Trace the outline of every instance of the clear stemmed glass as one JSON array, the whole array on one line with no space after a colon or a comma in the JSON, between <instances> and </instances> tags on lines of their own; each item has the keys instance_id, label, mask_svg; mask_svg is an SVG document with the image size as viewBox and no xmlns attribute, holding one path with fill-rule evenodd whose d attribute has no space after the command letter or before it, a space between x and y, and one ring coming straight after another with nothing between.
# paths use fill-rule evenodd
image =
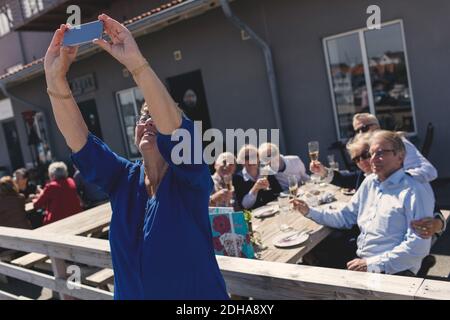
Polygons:
<instances>
[{"instance_id":1,"label":"clear stemmed glass","mask_svg":"<svg viewBox=\"0 0 450 320\"><path fill-rule=\"evenodd\" d=\"M289 176L288 177L289 191L292 198L296 198L298 190L298 181L296 176L292 175L291 175Z\"/></svg>"},{"instance_id":2,"label":"clear stemmed glass","mask_svg":"<svg viewBox=\"0 0 450 320\"><path fill-rule=\"evenodd\" d=\"M264 178L268 179L268 176L272 174L273 174L273 170L271 169L270 162L265 162L261 161L260 164L260 175ZM270 186L269 186L264 190L271 190Z\"/></svg>"},{"instance_id":3,"label":"clear stemmed glass","mask_svg":"<svg viewBox=\"0 0 450 320\"><path fill-rule=\"evenodd\" d=\"M317 141L312 141L308 143L308 148L309 156L312 162L313 161L317 161L319 158L319 142Z\"/></svg>"}]
</instances>

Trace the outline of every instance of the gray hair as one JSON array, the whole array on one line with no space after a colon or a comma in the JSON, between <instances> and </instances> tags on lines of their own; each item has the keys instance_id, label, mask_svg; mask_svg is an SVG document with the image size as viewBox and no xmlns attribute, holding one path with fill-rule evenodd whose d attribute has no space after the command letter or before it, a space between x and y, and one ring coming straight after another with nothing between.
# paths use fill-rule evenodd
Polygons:
<instances>
[{"instance_id":1,"label":"gray hair","mask_svg":"<svg viewBox=\"0 0 450 320\"><path fill-rule=\"evenodd\" d=\"M379 128L380 126L378 119L373 115L369 113L358 113L354 115L352 123L353 123L353 127L356 121L364 122L365 125L377 125Z\"/></svg>"},{"instance_id":2,"label":"gray hair","mask_svg":"<svg viewBox=\"0 0 450 320\"><path fill-rule=\"evenodd\" d=\"M237 160L238 164L244 164L245 162L245 158L246 154L248 154L250 158L250 163L253 164L257 164L258 162L258 150L255 146L250 144L247 144L243 146L242 147L238 153Z\"/></svg>"},{"instance_id":3,"label":"gray hair","mask_svg":"<svg viewBox=\"0 0 450 320\"><path fill-rule=\"evenodd\" d=\"M267 158L274 159L280 156L280 152L278 146L272 143L265 142L267 143L263 143L259 146L258 153L259 157L262 158ZM270 153L270 156L267 155Z\"/></svg>"},{"instance_id":4,"label":"gray hair","mask_svg":"<svg viewBox=\"0 0 450 320\"><path fill-rule=\"evenodd\" d=\"M221 165L224 161L228 164L236 164L236 160L232 152L225 152L220 154L219 155L215 161L215 165Z\"/></svg>"},{"instance_id":5,"label":"gray hair","mask_svg":"<svg viewBox=\"0 0 450 320\"><path fill-rule=\"evenodd\" d=\"M360 149L365 147L365 148L369 149L370 143L370 139L373 134L372 132L368 132L366 133L358 134L352 139L347 143L346 147L349 154L352 159L356 155L354 154L360 150Z\"/></svg>"},{"instance_id":6,"label":"gray hair","mask_svg":"<svg viewBox=\"0 0 450 320\"><path fill-rule=\"evenodd\" d=\"M68 176L68 170L66 164L63 162L54 162L49 165L48 172L50 179L53 180L66 179Z\"/></svg>"},{"instance_id":7,"label":"gray hair","mask_svg":"<svg viewBox=\"0 0 450 320\"><path fill-rule=\"evenodd\" d=\"M373 134L370 139L370 144L371 144L375 141L383 140L388 142L391 143L393 150L397 153L402 154L400 155L405 155L406 151L405 146L400 135L395 132L386 130L380 130L373 133Z\"/></svg>"}]
</instances>

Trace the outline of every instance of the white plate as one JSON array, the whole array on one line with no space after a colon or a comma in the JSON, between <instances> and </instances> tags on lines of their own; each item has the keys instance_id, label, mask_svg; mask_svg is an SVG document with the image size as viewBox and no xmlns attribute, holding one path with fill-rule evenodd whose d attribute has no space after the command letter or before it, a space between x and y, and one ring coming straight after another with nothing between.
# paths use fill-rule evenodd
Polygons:
<instances>
[{"instance_id":1,"label":"white plate","mask_svg":"<svg viewBox=\"0 0 450 320\"><path fill-rule=\"evenodd\" d=\"M298 245L307 241L310 235L305 232L298 233L300 232L298 231L292 231L285 233L281 234L275 238L274 237L273 244L274 246L282 248L290 247Z\"/></svg>"},{"instance_id":2,"label":"white plate","mask_svg":"<svg viewBox=\"0 0 450 320\"><path fill-rule=\"evenodd\" d=\"M353 189L342 189L342 193L345 195L351 196L355 194L357 192Z\"/></svg>"},{"instance_id":3,"label":"white plate","mask_svg":"<svg viewBox=\"0 0 450 320\"><path fill-rule=\"evenodd\" d=\"M276 206L270 206L268 207L261 207L254 210L253 209L252 215L257 218L264 218L272 216L278 211L278 207Z\"/></svg>"}]
</instances>

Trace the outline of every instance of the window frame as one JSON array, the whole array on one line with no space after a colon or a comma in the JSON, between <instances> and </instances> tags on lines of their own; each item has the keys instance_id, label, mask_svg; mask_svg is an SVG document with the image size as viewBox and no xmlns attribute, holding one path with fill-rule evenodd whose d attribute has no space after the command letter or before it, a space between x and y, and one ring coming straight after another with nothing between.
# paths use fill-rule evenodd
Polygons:
<instances>
[{"instance_id":1,"label":"window frame","mask_svg":"<svg viewBox=\"0 0 450 320\"><path fill-rule=\"evenodd\" d=\"M126 92L131 91L131 92L133 96L133 100L135 115L137 116L139 113L139 108L136 103L136 96L134 92L135 89L140 89L136 86L125 89L120 90L115 92L117 110L119 115L123 141L124 141L127 157L128 159L133 161L141 159L141 156L136 157L132 156L131 149L128 142L128 137L126 131L125 125L125 121L122 113L120 99L119 100L119 95Z\"/></svg>"},{"instance_id":2,"label":"window frame","mask_svg":"<svg viewBox=\"0 0 450 320\"><path fill-rule=\"evenodd\" d=\"M12 12L8 4L6 3L0 7L2 7L2 9L0 12L0 17L5 18L7 23L7 31L6 29L2 31L0 28L0 38L4 37L5 36L10 33L13 27L13 21Z\"/></svg>"},{"instance_id":3,"label":"window frame","mask_svg":"<svg viewBox=\"0 0 450 320\"><path fill-rule=\"evenodd\" d=\"M325 37L322 40L327 72L330 93L332 102L334 119L336 132L339 141L344 141L348 139L340 136L340 129L337 109L336 106L336 98L334 92L333 81L331 73L330 62L327 45L327 41L350 35L357 34L358 36L362 58L362 62L364 69L365 78L367 89L370 113L376 115L370 72L370 68L367 53L365 34L366 31L373 31L366 27L365 27ZM418 130L416 118L416 114L413 91L413 85L411 80L409 60L407 51L406 40L403 21L402 19L395 19L397 20L388 21L381 24L381 27L392 25L399 24L402 38L402 44L405 58L406 74L408 80L410 100L411 100L411 109L414 127L414 132L408 132L404 134L408 137L416 136L418 134Z\"/></svg>"},{"instance_id":4,"label":"window frame","mask_svg":"<svg viewBox=\"0 0 450 320\"><path fill-rule=\"evenodd\" d=\"M29 19L33 17L41 12L45 10L46 7L43 0L20 0L21 10L22 10L22 14L25 20ZM33 1L33 5L31 4ZM35 10L35 12L32 11Z\"/></svg>"}]
</instances>

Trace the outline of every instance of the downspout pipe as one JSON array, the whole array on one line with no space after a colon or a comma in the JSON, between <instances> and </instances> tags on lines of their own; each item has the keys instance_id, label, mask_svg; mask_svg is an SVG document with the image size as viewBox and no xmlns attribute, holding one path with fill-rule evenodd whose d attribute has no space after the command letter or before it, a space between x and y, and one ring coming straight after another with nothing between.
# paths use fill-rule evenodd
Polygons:
<instances>
[{"instance_id":1,"label":"downspout pipe","mask_svg":"<svg viewBox=\"0 0 450 320\"><path fill-rule=\"evenodd\" d=\"M270 90L273 110L275 118L275 123L279 130L280 146L280 151L285 154L286 150L286 146L281 116L278 90L272 54L271 50L268 44L263 40L247 25L234 14L230 7L228 0L220 0L220 4L225 15L239 30L244 30L256 43L262 50L264 55L267 74Z\"/></svg>"}]
</instances>

